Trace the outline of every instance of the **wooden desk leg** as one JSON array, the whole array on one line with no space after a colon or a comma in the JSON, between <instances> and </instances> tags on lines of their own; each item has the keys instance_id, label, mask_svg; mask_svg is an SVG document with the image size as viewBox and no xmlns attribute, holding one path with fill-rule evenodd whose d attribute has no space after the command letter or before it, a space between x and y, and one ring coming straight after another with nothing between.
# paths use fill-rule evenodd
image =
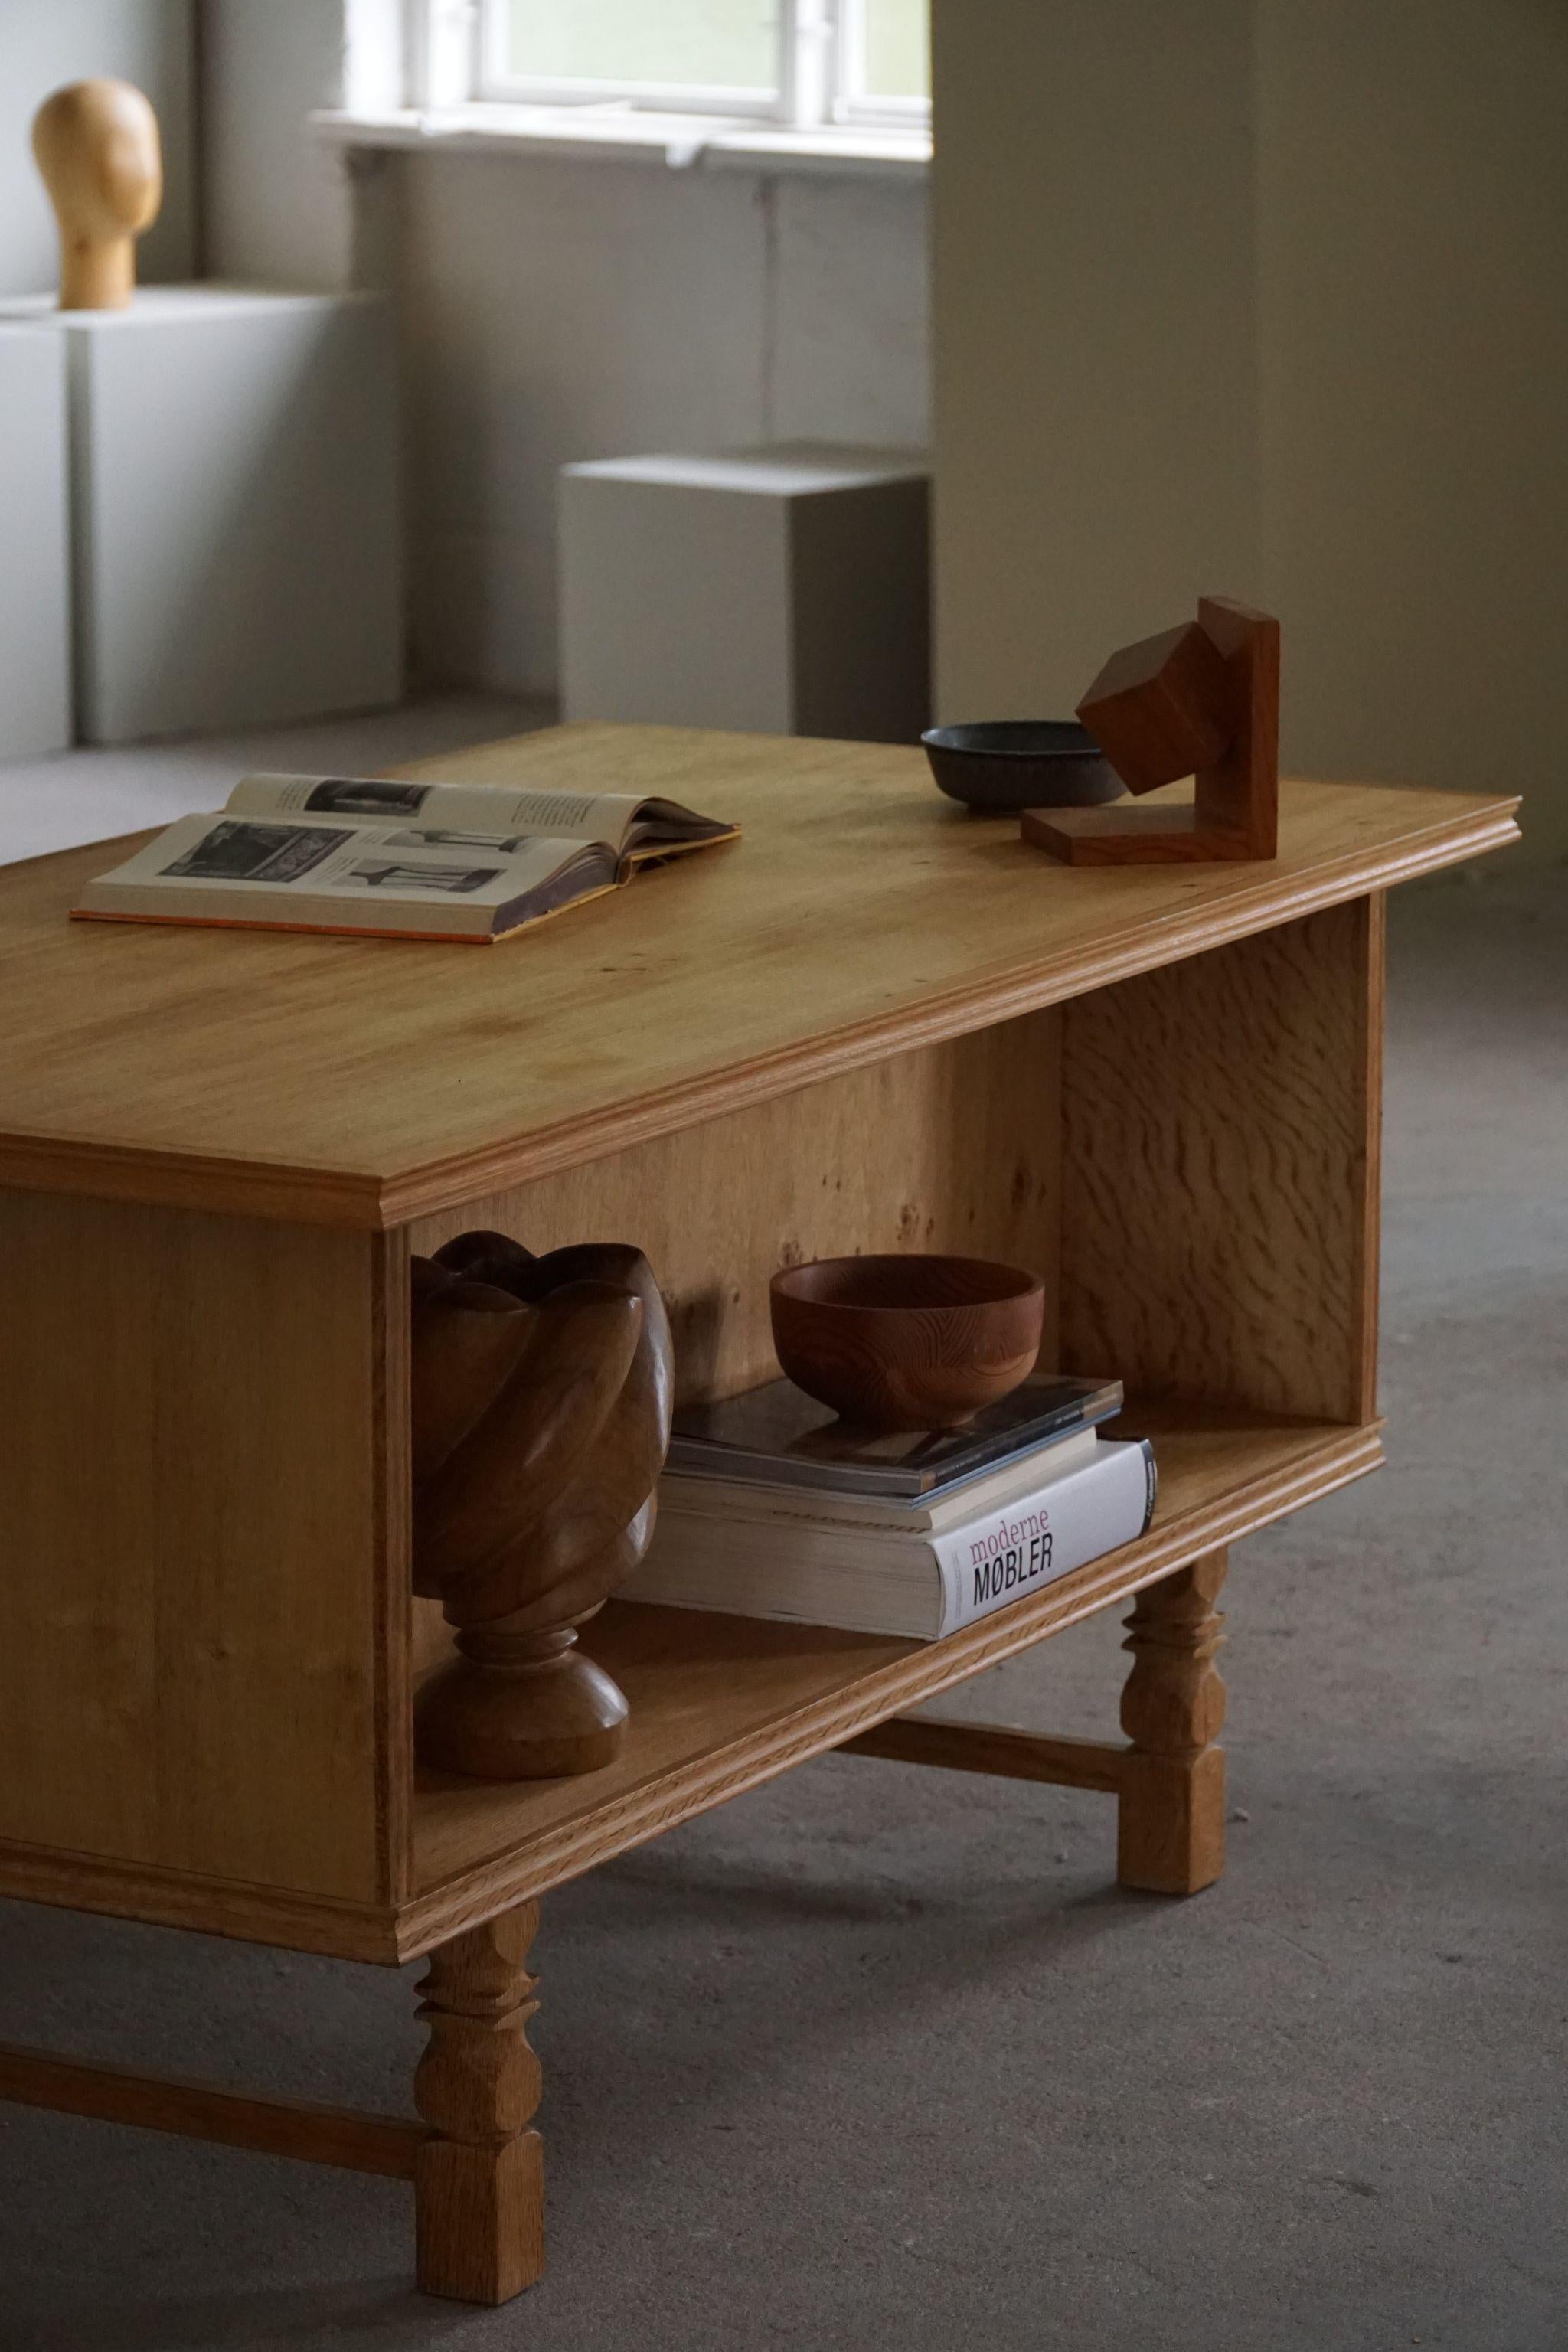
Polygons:
<instances>
[{"instance_id":1,"label":"wooden desk leg","mask_svg":"<svg viewBox=\"0 0 1568 2352\"><path fill-rule=\"evenodd\" d=\"M1194 1894L1219 1878L1224 1868L1225 1753L1215 1744L1225 1717L1226 1693L1213 1659L1222 1641L1223 1616L1213 1608L1227 1570L1227 1554L1222 1549L1205 1555L1142 1591L1127 1622L1132 1663L1121 1700L1121 1722L1132 1745L1125 1756L1118 1811L1118 1878L1123 1886L1174 1895Z\"/></svg>"},{"instance_id":2,"label":"wooden desk leg","mask_svg":"<svg viewBox=\"0 0 1568 2352\"><path fill-rule=\"evenodd\" d=\"M426 2292L489 2305L504 2303L537 2280L543 2268L542 2143L537 2132L525 2129L541 2098L541 2066L527 2040L526 2024L537 2007L525 1962L537 1927L539 1906L531 1902L437 1948L422 1984L420 2016L428 2021L430 2041L415 2074L414 2102L434 2135L420 2147L415 2174L417 2283Z\"/></svg>"}]
</instances>

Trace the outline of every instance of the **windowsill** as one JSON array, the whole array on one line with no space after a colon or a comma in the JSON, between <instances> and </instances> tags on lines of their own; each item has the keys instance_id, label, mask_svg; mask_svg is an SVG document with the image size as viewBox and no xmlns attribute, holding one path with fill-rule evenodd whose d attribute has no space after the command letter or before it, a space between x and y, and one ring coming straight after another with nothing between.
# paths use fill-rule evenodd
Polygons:
<instances>
[{"instance_id":1,"label":"windowsill","mask_svg":"<svg viewBox=\"0 0 1568 2352\"><path fill-rule=\"evenodd\" d=\"M320 111L310 115L311 127L324 139L344 147L417 150L427 152L551 152L559 156L662 163L671 168L922 179L929 167L931 140L925 130L861 125L798 130L765 121L694 114L667 114L617 106L515 106L479 103L432 111L404 110L383 112Z\"/></svg>"}]
</instances>

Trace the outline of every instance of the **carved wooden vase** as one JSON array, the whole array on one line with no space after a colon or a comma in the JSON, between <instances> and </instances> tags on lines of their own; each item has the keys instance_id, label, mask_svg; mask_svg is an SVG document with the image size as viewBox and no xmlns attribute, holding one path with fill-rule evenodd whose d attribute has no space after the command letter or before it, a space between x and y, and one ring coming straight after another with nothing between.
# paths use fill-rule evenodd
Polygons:
<instances>
[{"instance_id":1,"label":"carved wooden vase","mask_svg":"<svg viewBox=\"0 0 1568 2352\"><path fill-rule=\"evenodd\" d=\"M668 1445L673 1394L671 1336L663 1302L647 1259L633 1246L591 1243L537 1257L504 1235L476 1231L413 1263L412 1386L415 1591L441 1601L461 1654L423 1685L415 1708L417 1752L437 1767L494 1780L542 1778L595 1770L612 1759L622 1740L627 1703L614 1680L576 1648L576 1630L626 1579L645 1552L654 1526L656 1484Z\"/></svg>"}]
</instances>

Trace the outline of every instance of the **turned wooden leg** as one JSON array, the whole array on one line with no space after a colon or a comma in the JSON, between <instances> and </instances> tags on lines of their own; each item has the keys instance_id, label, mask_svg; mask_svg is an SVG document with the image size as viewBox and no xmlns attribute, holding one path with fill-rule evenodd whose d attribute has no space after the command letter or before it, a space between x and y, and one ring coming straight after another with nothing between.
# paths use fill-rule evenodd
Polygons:
<instances>
[{"instance_id":1,"label":"turned wooden leg","mask_svg":"<svg viewBox=\"0 0 1568 2352\"><path fill-rule=\"evenodd\" d=\"M1132 1747L1124 1758L1118 1813L1118 1877L1123 1886L1182 1895L1195 1893L1220 1877L1224 1865L1225 1772L1223 1750L1214 1744L1224 1723L1226 1693L1214 1662L1224 1621L1214 1606L1227 1569L1227 1554L1217 1549L1143 1591L1127 1623L1133 1663L1122 1695L1121 1720Z\"/></svg>"},{"instance_id":2,"label":"turned wooden leg","mask_svg":"<svg viewBox=\"0 0 1568 2352\"><path fill-rule=\"evenodd\" d=\"M433 2134L419 2150L416 2178L417 2284L426 2292L489 2305L503 2303L537 2280L543 2268L542 2144L538 2133L525 2128L539 2105L542 2071L526 2036L535 1981L524 1966L538 1924L538 1905L530 1903L458 1937L433 1952L418 2014L428 2022L429 2041L415 2074L414 2103Z\"/></svg>"}]
</instances>

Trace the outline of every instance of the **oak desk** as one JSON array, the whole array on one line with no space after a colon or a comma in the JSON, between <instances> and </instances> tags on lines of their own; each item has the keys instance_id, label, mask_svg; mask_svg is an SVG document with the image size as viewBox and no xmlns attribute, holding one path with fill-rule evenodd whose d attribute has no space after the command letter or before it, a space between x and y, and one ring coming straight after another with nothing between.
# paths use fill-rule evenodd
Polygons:
<instances>
[{"instance_id":1,"label":"oak desk","mask_svg":"<svg viewBox=\"0 0 1568 2352\"><path fill-rule=\"evenodd\" d=\"M65 923L75 887L115 860L102 844L0 873L0 1221L6 1274L0 1327L0 1893L388 1964L433 1951L416 2121L325 2113L17 2052L0 2053L0 2095L414 2179L422 2282L441 2292L496 2302L530 2282L542 2262L537 2066L525 2038L534 1897L595 1864L826 1748L1070 1782L1116 1793L1123 1882L1188 1893L1219 1874L1223 1813L1215 1601L1228 1542L1377 1465L1374 1365L1383 889L1513 837L1511 802L1305 782L1283 788L1280 856L1267 865L1077 871L940 800L917 751L664 730L562 729L399 772L661 790L744 824L745 837L495 950ZM633 1706L623 1757L584 1779L503 1788L416 1772L410 1690L446 1637L408 1591L407 1257L472 1223L504 1227L538 1250L600 1235L640 1243L669 1294L684 1394L731 1392L771 1375L765 1277L784 1258L910 1246L995 1255L1047 1271L1058 1363L1127 1381L1131 1425L1160 1435L1161 1504L1146 1538L935 1645L612 1604L587 1633ZM1121 1746L904 1720L900 1710L1088 1614L1138 1594Z\"/></svg>"}]
</instances>

